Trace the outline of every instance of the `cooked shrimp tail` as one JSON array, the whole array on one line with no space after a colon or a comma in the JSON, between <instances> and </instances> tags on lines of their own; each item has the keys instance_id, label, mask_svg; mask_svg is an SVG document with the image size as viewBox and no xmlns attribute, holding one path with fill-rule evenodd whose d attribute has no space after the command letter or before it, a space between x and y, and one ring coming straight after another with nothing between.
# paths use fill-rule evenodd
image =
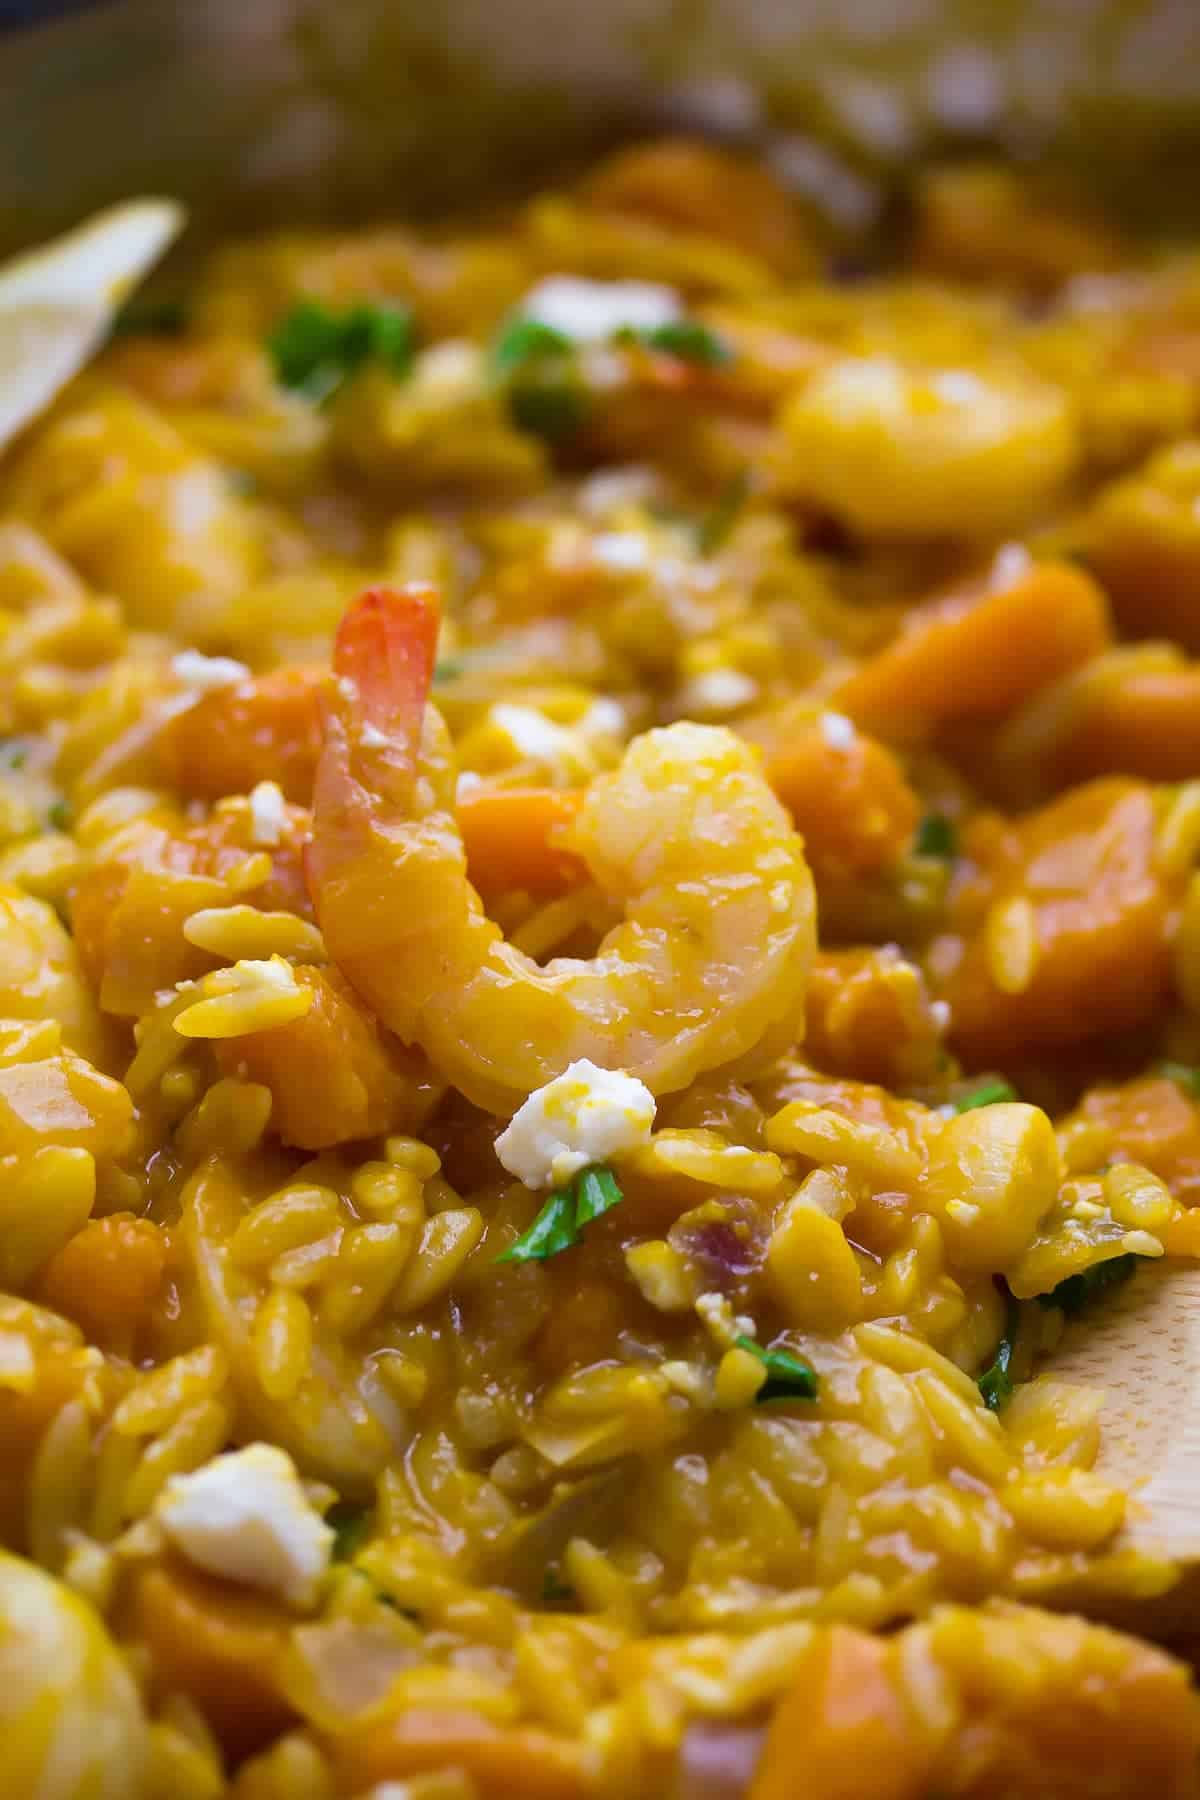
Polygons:
<instances>
[{"instance_id":1,"label":"cooked shrimp tail","mask_svg":"<svg viewBox=\"0 0 1200 1800\"><path fill-rule=\"evenodd\" d=\"M329 952L362 996L403 1040L420 1044L441 1074L479 1103L504 1112L579 1057L636 1074L658 1093L679 1089L700 1073L798 1035L815 936L813 888L800 840L766 780L756 752L724 729L683 723L646 733L630 745L618 769L593 781L563 841L625 913L590 960L558 959L543 968L508 944L472 888L454 809L453 755L445 725L428 700L438 613L431 591L378 589L353 604L338 633L316 786L309 882Z\"/></svg>"}]
</instances>

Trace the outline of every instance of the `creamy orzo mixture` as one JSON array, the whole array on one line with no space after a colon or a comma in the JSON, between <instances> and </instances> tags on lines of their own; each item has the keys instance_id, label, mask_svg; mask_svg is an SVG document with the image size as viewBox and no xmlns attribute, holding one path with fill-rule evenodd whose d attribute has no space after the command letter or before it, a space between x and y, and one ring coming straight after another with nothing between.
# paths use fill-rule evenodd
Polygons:
<instances>
[{"instance_id":1,"label":"creamy orzo mixture","mask_svg":"<svg viewBox=\"0 0 1200 1800\"><path fill-rule=\"evenodd\" d=\"M907 240L889 267L847 270L815 216L759 166L675 140L622 151L578 183L472 228L270 235L213 254L173 305L85 317L54 381L23 387L0 485L0 1783L15 1800L603 1800L914 1800L1196 1795L1200 1716L1188 1663L1087 1616L1168 1591L1179 1571L1124 1535L1137 1502L1097 1471L1102 1399L1054 1374L1054 1350L1150 1261L1200 1255L1200 257L1141 246L1029 176L947 165L915 181Z\"/></svg>"}]
</instances>

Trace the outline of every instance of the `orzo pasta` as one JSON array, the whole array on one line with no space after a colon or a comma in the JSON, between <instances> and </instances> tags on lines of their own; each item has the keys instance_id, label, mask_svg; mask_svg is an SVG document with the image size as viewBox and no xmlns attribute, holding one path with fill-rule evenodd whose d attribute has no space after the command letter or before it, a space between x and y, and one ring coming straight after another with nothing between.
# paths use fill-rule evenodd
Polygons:
<instances>
[{"instance_id":1,"label":"orzo pasta","mask_svg":"<svg viewBox=\"0 0 1200 1800\"><path fill-rule=\"evenodd\" d=\"M1170 1589L1177 1568L1122 1535L1133 1500L1094 1469L1105 1423L1098 1395L1054 1375L1058 1335L1145 1260L1200 1255L1200 1246L1200 490L1200 260L1146 249L1004 170L937 169L915 183L911 240L895 268L845 282L812 215L762 167L692 141L624 151L580 183L471 228L272 235L212 255L176 315L130 307L90 361L108 315L77 304L56 377L22 387L0 473L0 1744L17 1800L517 1800L1196 1796L1200 1712L1187 1663L1086 1617ZM20 309L0 277L0 334Z\"/></svg>"}]
</instances>

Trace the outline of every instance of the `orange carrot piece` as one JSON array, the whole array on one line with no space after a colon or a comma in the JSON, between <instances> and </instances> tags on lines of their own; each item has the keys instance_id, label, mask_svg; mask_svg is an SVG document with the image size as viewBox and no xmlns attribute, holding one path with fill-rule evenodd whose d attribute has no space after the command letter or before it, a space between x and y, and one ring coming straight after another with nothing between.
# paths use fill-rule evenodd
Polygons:
<instances>
[{"instance_id":1,"label":"orange carrot piece","mask_svg":"<svg viewBox=\"0 0 1200 1800\"><path fill-rule=\"evenodd\" d=\"M441 1769L460 1769L469 1773L482 1800L578 1800L591 1791L581 1745L532 1727L500 1728L482 1716L464 1711L429 1707L409 1709L377 1725L368 1725L326 1745L333 1758L339 1793L361 1794L383 1783Z\"/></svg>"},{"instance_id":2,"label":"orange carrot piece","mask_svg":"<svg viewBox=\"0 0 1200 1800\"><path fill-rule=\"evenodd\" d=\"M931 1771L932 1751L908 1713L895 1673L888 1643L842 1625L819 1631L790 1689L775 1712L749 1795L749 1800L794 1800L801 1791L808 1800L855 1800L867 1790L874 1800L919 1800Z\"/></svg>"},{"instance_id":3,"label":"orange carrot piece","mask_svg":"<svg viewBox=\"0 0 1200 1800\"><path fill-rule=\"evenodd\" d=\"M336 970L299 965L295 979L314 994L308 1013L289 1023L214 1044L222 1072L237 1073L268 1088L272 1095L272 1127L283 1143L313 1150L394 1130L415 1129L434 1091L433 1079L421 1055L386 1037L373 1016Z\"/></svg>"},{"instance_id":4,"label":"orange carrot piece","mask_svg":"<svg viewBox=\"0 0 1200 1800\"><path fill-rule=\"evenodd\" d=\"M894 862L913 834L920 813L917 800L891 750L858 731L846 745L831 743L820 728L805 730L767 758L767 777L803 835L815 875L870 875Z\"/></svg>"},{"instance_id":5,"label":"orange carrot piece","mask_svg":"<svg viewBox=\"0 0 1200 1800\"><path fill-rule=\"evenodd\" d=\"M995 978L986 911L981 912L978 893L966 888L951 906L952 931L932 946L925 966L951 1010L950 1043L972 1067L1000 1066L1025 1055L1136 1029L1162 1004L1170 979L1168 929L1173 893L1155 862L1156 815L1152 790L1131 781L1109 778L1092 782L1018 822L1013 846L1000 846L1001 860L989 870L986 818L965 835L965 852L991 880L990 906L1025 900L1031 909L1034 940L1030 977L1017 991L1003 990Z\"/></svg>"},{"instance_id":6,"label":"orange carrot piece","mask_svg":"<svg viewBox=\"0 0 1200 1800\"><path fill-rule=\"evenodd\" d=\"M284 669L209 693L168 721L159 739L158 755L167 779L184 793L210 799L245 793L265 779L277 782L290 802L309 803L321 740L319 700L326 676L320 668L302 666Z\"/></svg>"},{"instance_id":7,"label":"orange carrot piece","mask_svg":"<svg viewBox=\"0 0 1200 1800\"><path fill-rule=\"evenodd\" d=\"M485 790L463 795L458 802L458 820L466 849L471 880L486 893L523 889L540 897L560 894L587 881L587 868L580 857L556 843L557 836L575 820L583 799L583 789L530 788Z\"/></svg>"},{"instance_id":8,"label":"orange carrot piece","mask_svg":"<svg viewBox=\"0 0 1200 1800\"><path fill-rule=\"evenodd\" d=\"M194 1702L228 1750L236 1756L263 1745L288 1724L291 1714L274 1676L292 1620L280 1605L211 1577L172 1564L145 1566L135 1577L127 1621L129 1632L151 1650L155 1678L164 1691L183 1692Z\"/></svg>"},{"instance_id":9,"label":"orange carrot piece","mask_svg":"<svg viewBox=\"0 0 1200 1800\"><path fill-rule=\"evenodd\" d=\"M910 613L898 637L845 681L831 702L861 725L889 738L922 738L952 720L1005 714L1046 684L1101 651L1111 639L1103 591L1084 572L1066 563L1036 564L1005 587L955 593L935 599Z\"/></svg>"},{"instance_id":10,"label":"orange carrot piece","mask_svg":"<svg viewBox=\"0 0 1200 1800\"><path fill-rule=\"evenodd\" d=\"M1054 781L1064 785L1101 774L1121 773L1159 781L1174 781L1200 777L1200 663L1185 668L1130 676L1097 694L1054 762Z\"/></svg>"},{"instance_id":11,"label":"orange carrot piece","mask_svg":"<svg viewBox=\"0 0 1200 1800\"><path fill-rule=\"evenodd\" d=\"M46 1304L80 1324L89 1337L108 1347L115 1340L124 1342L159 1293L170 1254L170 1242L165 1228L125 1211L90 1220L48 1261L40 1280L41 1295Z\"/></svg>"}]
</instances>

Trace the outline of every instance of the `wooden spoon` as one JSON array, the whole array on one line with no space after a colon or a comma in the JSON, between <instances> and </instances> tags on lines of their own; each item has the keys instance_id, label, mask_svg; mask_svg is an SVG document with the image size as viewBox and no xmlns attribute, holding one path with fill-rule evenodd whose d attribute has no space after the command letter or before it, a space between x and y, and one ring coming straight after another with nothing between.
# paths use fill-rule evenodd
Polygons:
<instances>
[{"instance_id":1,"label":"wooden spoon","mask_svg":"<svg viewBox=\"0 0 1200 1800\"><path fill-rule=\"evenodd\" d=\"M1132 1495L1128 1520L1114 1546L1165 1555L1182 1564L1181 1578L1166 1593L1152 1598L1084 1604L1086 1608L1147 1635L1200 1638L1200 1267L1146 1262L1132 1279L1067 1328L1060 1346L1042 1372L1105 1393L1097 1470L1125 1488Z\"/></svg>"}]
</instances>

